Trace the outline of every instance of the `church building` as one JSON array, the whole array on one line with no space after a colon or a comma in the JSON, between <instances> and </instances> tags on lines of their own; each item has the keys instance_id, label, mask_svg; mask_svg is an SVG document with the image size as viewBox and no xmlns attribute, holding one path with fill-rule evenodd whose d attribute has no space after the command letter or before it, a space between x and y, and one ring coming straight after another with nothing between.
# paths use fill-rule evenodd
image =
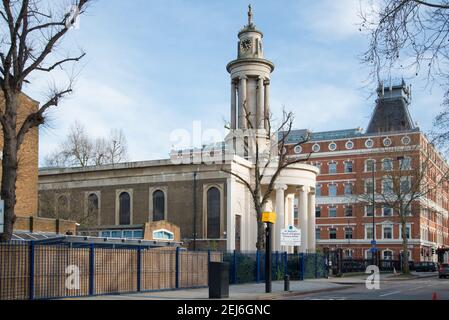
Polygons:
<instances>
[{"instance_id":1,"label":"church building","mask_svg":"<svg viewBox=\"0 0 449 320\"><path fill-rule=\"evenodd\" d=\"M63 168L41 169L39 173L39 213L41 217L69 218L82 224L77 230L81 235L120 238L142 238L143 226L149 222L164 221L179 226L182 240L186 246L192 249L206 248L226 250L255 250L257 238L257 218L251 195L244 183L236 177L236 173L250 184L254 183L254 159L234 151L233 145L234 139L226 139L212 155L208 154L209 161L204 161L205 149L173 150L169 159L82 168ZM238 34L238 57L226 66L230 76L231 98L230 105L231 133L249 129L249 123L256 124L256 129L267 129L266 116L270 109L270 77L275 68L273 63L264 58L263 33L255 27L250 7L247 24ZM275 211L278 217L274 232L274 250L283 250L280 241L280 230L294 224L295 203L299 203L299 215L301 222L301 252L315 252L315 189L318 170L314 165L298 163L282 171L275 181L274 189L266 206L266 210ZM266 188L274 172L269 169L262 182L262 188ZM170 240L170 231L156 230ZM269 143L266 138L260 137L261 145Z\"/></svg>"}]
</instances>

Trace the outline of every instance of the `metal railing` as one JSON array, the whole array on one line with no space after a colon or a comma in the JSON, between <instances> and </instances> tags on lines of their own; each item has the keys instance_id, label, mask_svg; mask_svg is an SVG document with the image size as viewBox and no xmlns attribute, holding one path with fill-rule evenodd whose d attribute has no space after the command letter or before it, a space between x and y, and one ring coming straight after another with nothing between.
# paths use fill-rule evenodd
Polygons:
<instances>
[{"instance_id":1,"label":"metal railing","mask_svg":"<svg viewBox=\"0 0 449 320\"><path fill-rule=\"evenodd\" d=\"M92 244L88 245L44 244L31 242L27 243L0 244L0 300L18 300L49 299L154 291L187 288L208 287L208 262L213 261L222 261L222 254L218 252L192 252L177 248L168 248L153 249L146 247L109 247Z\"/></svg>"},{"instance_id":2,"label":"metal railing","mask_svg":"<svg viewBox=\"0 0 449 320\"><path fill-rule=\"evenodd\" d=\"M285 275L289 275L291 280L301 280L319 278L324 278L328 276L328 270L326 260L324 254L319 253L313 254L289 254L286 252L272 252L272 278L274 281L283 280ZM230 266L230 284L236 284L258 282L263 282L265 279L265 251L256 251L246 252L232 251L223 253L223 261L228 262Z\"/></svg>"}]
</instances>

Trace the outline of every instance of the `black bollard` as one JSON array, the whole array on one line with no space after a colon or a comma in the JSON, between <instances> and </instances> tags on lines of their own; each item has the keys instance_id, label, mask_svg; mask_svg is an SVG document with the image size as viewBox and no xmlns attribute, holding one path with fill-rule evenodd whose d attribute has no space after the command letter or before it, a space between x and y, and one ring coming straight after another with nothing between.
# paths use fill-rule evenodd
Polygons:
<instances>
[{"instance_id":1,"label":"black bollard","mask_svg":"<svg viewBox=\"0 0 449 320\"><path fill-rule=\"evenodd\" d=\"M284 291L288 292L289 290L290 292L290 279L289 275L285 275L284 280Z\"/></svg>"}]
</instances>

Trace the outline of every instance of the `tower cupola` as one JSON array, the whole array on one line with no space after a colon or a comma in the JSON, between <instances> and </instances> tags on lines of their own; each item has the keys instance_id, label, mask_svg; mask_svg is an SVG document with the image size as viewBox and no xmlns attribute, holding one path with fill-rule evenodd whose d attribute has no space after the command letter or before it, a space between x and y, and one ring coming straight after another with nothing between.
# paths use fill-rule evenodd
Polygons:
<instances>
[{"instance_id":1,"label":"tower cupola","mask_svg":"<svg viewBox=\"0 0 449 320\"><path fill-rule=\"evenodd\" d=\"M248 23L242 28L238 34L238 48L237 59L232 61L227 65L227 69L231 76L231 129L260 129L268 127L269 107L269 98L270 76L274 69L274 64L270 61L264 59L263 33L257 29L253 19L254 18L251 4L248 11Z\"/></svg>"}]
</instances>

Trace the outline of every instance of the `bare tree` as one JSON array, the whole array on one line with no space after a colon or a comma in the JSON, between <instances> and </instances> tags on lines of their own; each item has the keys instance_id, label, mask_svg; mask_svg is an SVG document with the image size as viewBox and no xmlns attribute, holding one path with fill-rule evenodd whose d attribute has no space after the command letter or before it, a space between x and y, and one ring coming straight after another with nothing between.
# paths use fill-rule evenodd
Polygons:
<instances>
[{"instance_id":1,"label":"bare tree","mask_svg":"<svg viewBox=\"0 0 449 320\"><path fill-rule=\"evenodd\" d=\"M428 1L422 0L382 0L361 14L362 21L360 30L367 31L370 36L370 43L368 49L362 56L362 61L372 67L371 74L373 81L380 82L385 78L391 78L391 74L404 71L414 72L415 76L423 74L429 85L439 81L446 90L445 96L442 101L443 109L434 122L435 131L431 134L436 138L435 143L439 143L443 147L449 147L447 138L449 134L449 71L448 67L449 57L449 0L443 0Z\"/></svg>"},{"instance_id":2,"label":"bare tree","mask_svg":"<svg viewBox=\"0 0 449 320\"><path fill-rule=\"evenodd\" d=\"M115 164L128 160L127 147L127 140L122 130L112 129L107 138L100 138L94 139L90 138L83 125L76 121L71 127L68 135L65 140L61 142L57 150L50 154L45 159L45 164L49 167L86 167L92 165L96 165Z\"/></svg>"},{"instance_id":3,"label":"bare tree","mask_svg":"<svg viewBox=\"0 0 449 320\"><path fill-rule=\"evenodd\" d=\"M254 116L246 109L246 103L244 103L244 113L248 130L245 130L236 138L242 140L248 159L255 165L249 180L235 172L222 168L222 171L235 177L244 184L251 196L257 216L257 241L256 246L259 251L265 248L265 236L264 224L262 221L262 214L267 203L274 189L276 182L282 171L295 164L308 161L310 155L306 157L293 157L289 156L286 148L288 139L292 131L292 127L294 119L293 113L283 110L283 116L277 129L272 132L272 126L274 122L272 115L265 115L262 120L263 123L258 123L253 120ZM289 146L294 148L309 141L310 134L306 133L304 137L299 141ZM262 182L266 177L270 177L268 183L263 185ZM264 126L268 129L257 129Z\"/></svg>"},{"instance_id":4,"label":"bare tree","mask_svg":"<svg viewBox=\"0 0 449 320\"><path fill-rule=\"evenodd\" d=\"M449 0L434 1L408 0L382 0L369 10L361 13L361 30L368 31L370 35L370 46L363 56L363 61L373 66L373 75L379 82L382 78L380 72L385 71L389 72L395 68L407 69L412 67L417 76L423 69L430 81L439 76L448 77L447 63L449 44L449 21L448 17L449 11Z\"/></svg>"},{"instance_id":5,"label":"bare tree","mask_svg":"<svg viewBox=\"0 0 449 320\"><path fill-rule=\"evenodd\" d=\"M89 227L98 225L98 220L99 208L98 197L94 196L93 197L89 196L87 200L87 207L80 209L77 205L75 210L73 207L77 200L72 193L68 193L61 190L53 190L49 191L41 191L39 194L39 216L44 218L63 219L61 220L75 221L80 224L81 227Z\"/></svg>"},{"instance_id":6,"label":"bare tree","mask_svg":"<svg viewBox=\"0 0 449 320\"><path fill-rule=\"evenodd\" d=\"M30 83L30 76L37 72L50 73L56 68L61 68L68 63L77 63L85 54L58 59L54 54L67 33L92 0L80 0L72 1L72 11L52 12L56 5L53 1L49 2L36 0L3 0L3 5L0 9L0 20L2 24L0 31L0 85L5 100L0 112L0 121L2 128L4 142L3 149L1 189L1 196L4 201L4 233L0 236L0 241L10 241L16 217L14 211L16 203L16 186L18 166L18 153L27 133L33 128L37 127L44 123L46 111L53 106L57 106L63 97L72 92L72 80L67 87L52 89L49 95L49 99L41 105L36 112L30 112L20 126L17 122L17 113L20 106L20 96L25 83Z\"/></svg>"},{"instance_id":7,"label":"bare tree","mask_svg":"<svg viewBox=\"0 0 449 320\"><path fill-rule=\"evenodd\" d=\"M127 140L124 134L123 130L112 129L105 147L106 153L105 151L107 163L114 164L126 161L128 160L127 144Z\"/></svg>"},{"instance_id":8,"label":"bare tree","mask_svg":"<svg viewBox=\"0 0 449 320\"><path fill-rule=\"evenodd\" d=\"M372 173L372 176L358 179L357 193L354 198L359 202L372 208L389 208L393 219L398 216L402 238L402 269L405 274L409 274L408 236L413 236L407 230L407 224L414 215L420 216L421 207L428 198L435 200L442 189L448 183L449 172L435 165L431 155L434 150L431 144L424 148L418 144L405 148L393 147L385 148L380 158L367 159L366 167L367 171ZM375 215L375 210L371 213Z\"/></svg>"}]
</instances>

